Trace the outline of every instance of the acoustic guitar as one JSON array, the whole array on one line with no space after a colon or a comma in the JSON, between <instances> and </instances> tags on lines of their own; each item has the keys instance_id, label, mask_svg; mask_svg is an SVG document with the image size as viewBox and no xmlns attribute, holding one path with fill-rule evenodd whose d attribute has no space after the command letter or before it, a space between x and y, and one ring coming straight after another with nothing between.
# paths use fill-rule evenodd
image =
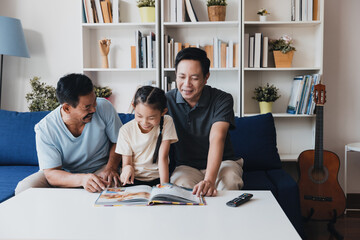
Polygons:
<instances>
[{"instance_id":1,"label":"acoustic guitar","mask_svg":"<svg viewBox=\"0 0 360 240\"><path fill-rule=\"evenodd\" d=\"M338 182L338 175L340 163L338 156L334 153L323 149L323 110L325 102L325 85L321 84L317 84L314 88L314 99L316 106L316 121L315 144L315 150L307 150L302 152L298 158L298 163L300 174L298 185L300 194L300 200L302 216L316 220L331 220L344 213L346 205L346 201L344 193Z\"/></svg>"}]
</instances>

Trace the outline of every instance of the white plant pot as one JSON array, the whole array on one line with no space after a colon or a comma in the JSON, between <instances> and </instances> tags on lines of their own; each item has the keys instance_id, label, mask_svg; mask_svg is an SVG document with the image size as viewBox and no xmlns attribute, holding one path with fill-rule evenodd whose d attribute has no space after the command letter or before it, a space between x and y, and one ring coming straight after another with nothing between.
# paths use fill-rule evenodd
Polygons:
<instances>
[{"instance_id":1,"label":"white plant pot","mask_svg":"<svg viewBox=\"0 0 360 240\"><path fill-rule=\"evenodd\" d=\"M260 22L266 22L267 20L267 16L266 15L262 16L260 14L259 18Z\"/></svg>"}]
</instances>

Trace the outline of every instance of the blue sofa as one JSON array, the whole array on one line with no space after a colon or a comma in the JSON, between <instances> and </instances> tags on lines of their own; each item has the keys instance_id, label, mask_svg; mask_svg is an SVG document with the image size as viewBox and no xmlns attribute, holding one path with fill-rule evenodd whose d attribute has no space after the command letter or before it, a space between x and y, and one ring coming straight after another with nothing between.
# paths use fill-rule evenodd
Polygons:
<instances>
[{"instance_id":1,"label":"blue sofa","mask_svg":"<svg viewBox=\"0 0 360 240\"><path fill-rule=\"evenodd\" d=\"M244 190L271 190L280 205L290 220L301 236L303 236L303 230L300 209L298 188L296 182L281 167L281 163L276 145L276 133L273 116L270 114L260 115L250 117L236 118L236 129L230 131L232 142L236 155L244 158L244 171L243 175L244 185ZM27 112L23 113L3 110L0 110L0 203L14 195L14 191L18 182L27 176L39 170L38 165L35 143L34 125L42 119L49 112ZM133 118L133 115L129 114L118 114L124 124Z\"/></svg>"}]
</instances>

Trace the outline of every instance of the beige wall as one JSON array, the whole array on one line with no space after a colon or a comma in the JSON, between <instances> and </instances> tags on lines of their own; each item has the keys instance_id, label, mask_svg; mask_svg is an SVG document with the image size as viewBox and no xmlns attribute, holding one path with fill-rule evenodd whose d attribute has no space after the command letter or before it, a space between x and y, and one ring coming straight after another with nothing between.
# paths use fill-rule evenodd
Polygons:
<instances>
[{"instance_id":1,"label":"beige wall","mask_svg":"<svg viewBox=\"0 0 360 240\"><path fill-rule=\"evenodd\" d=\"M324 108L325 113L324 122L324 148L334 152L338 155L341 160L340 182L343 183L344 159L344 146L349 143L356 142L360 142L360 101L359 97L360 87L360 62L359 58L360 50L360 15L357 13L360 8L360 0L325 0L324 51L324 79L327 89L327 101ZM348 165L348 181L351 181L348 186L348 192L355 192L360 193L360 153L349 154Z\"/></svg>"},{"instance_id":2,"label":"beige wall","mask_svg":"<svg viewBox=\"0 0 360 240\"><path fill-rule=\"evenodd\" d=\"M4 109L22 111L27 111L27 104L23 96L30 91L28 80L34 76L39 76L50 84L55 85L59 77L67 73L81 71L80 18L80 0L0 0L0 15L19 18L22 22L31 57L30 59L5 56L3 80L2 105ZM324 145L325 149L335 152L340 157L342 167L344 159L344 145L353 142L360 142L360 101L357 97L360 91L360 71L359 62L360 46L358 42L360 38L360 16L358 12L360 5L360 0L325 0L325 25L324 48L324 79L327 89L327 102L325 106L325 112ZM349 165L349 192L355 192L360 193L360 165L360 154L350 154ZM340 171L339 181L343 184L343 166Z\"/></svg>"}]
</instances>

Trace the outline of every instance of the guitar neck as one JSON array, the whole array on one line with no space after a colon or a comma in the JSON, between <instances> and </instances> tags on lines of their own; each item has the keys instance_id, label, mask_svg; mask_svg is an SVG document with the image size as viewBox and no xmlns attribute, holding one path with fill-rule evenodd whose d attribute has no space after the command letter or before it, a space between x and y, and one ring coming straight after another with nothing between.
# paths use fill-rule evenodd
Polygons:
<instances>
[{"instance_id":1,"label":"guitar neck","mask_svg":"<svg viewBox=\"0 0 360 240\"><path fill-rule=\"evenodd\" d=\"M315 168L319 169L323 167L323 106L321 105L316 105L316 124L315 143L315 157L314 168Z\"/></svg>"}]
</instances>

